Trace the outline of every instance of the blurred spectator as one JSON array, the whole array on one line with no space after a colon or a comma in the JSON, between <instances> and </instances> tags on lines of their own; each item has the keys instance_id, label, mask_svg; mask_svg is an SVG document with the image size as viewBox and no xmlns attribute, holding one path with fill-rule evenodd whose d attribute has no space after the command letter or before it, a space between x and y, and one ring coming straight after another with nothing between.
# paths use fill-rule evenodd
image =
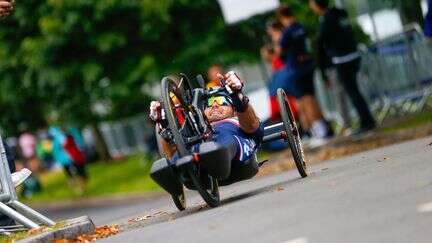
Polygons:
<instances>
[{"instance_id":1,"label":"blurred spectator","mask_svg":"<svg viewBox=\"0 0 432 243\"><path fill-rule=\"evenodd\" d=\"M427 1L428 5L428 10L427 14L425 18L425 34L427 37L431 39L432 37L432 0L429 0Z\"/></svg>"},{"instance_id":2,"label":"blurred spectator","mask_svg":"<svg viewBox=\"0 0 432 243\"><path fill-rule=\"evenodd\" d=\"M52 153L55 161L60 164L63 168L68 178L69 183L77 193L81 194L84 192L87 179L87 175L85 169L85 161L81 152L78 148L71 134L65 134L59 127L51 126L48 130L53 142L53 148Z\"/></svg>"},{"instance_id":3,"label":"blurred spectator","mask_svg":"<svg viewBox=\"0 0 432 243\"><path fill-rule=\"evenodd\" d=\"M328 78L325 72L327 66L330 58L331 63L336 69L338 78L351 100L360 118L360 128L357 133L368 131L374 129L376 125L368 106L358 87L357 80L357 74L359 70L361 58L357 48L357 43L346 11L341 9L333 8L329 8L329 0L309 0L310 6L315 13L320 16L320 28L317 41L317 45L319 58L319 64L323 80L328 83Z\"/></svg>"},{"instance_id":4,"label":"blurred spectator","mask_svg":"<svg viewBox=\"0 0 432 243\"><path fill-rule=\"evenodd\" d=\"M17 169L21 169L27 167L33 172L31 176L23 183L23 190L21 191L21 195L26 198L31 198L33 195L41 190L41 186L37 176L40 169L40 162L36 155L36 146L37 140L35 135L25 130L18 138L18 158L20 162L17 165Z\"/></svg>"},{"instance_id":5,"label":"blurred spectator","mask_svg":"<svg viewBox=\"0 0 432 243\"><path fill-rule=\"evenodd\" d=\"M51 138L49 136L47 131L43 131L45 132L40 133L38 142L36 148L37 157L40 159L45 169L50 169L52 168L54 163L54 159L52 155L53 145Z\"/></svg>"},{"instance_id":6,"label":"blurred spectator","mask_svg":"<svg viewBox=\"0 0 432 243\"><path fill-rule=\"evenodd\" d=\"M224 71L221 65L215 64L208 68L207 75L207 82L206 87L209 88L222 85L220 83L219 77L218 79L217 75L219 73L224 73Z\"/></svg>"},{"instance_id":7,"label":"blurred spectator","mask_svg":"<svg viewBox=\"0 0 432 243\"><path fill-rule=\"evenodd\" d=\"M273 42L266 44L261 50L261 54L264 59L265 60L270 63L271 67L272 75L278 75L277 72L282 70L285 66L284 63L279 55L280 49L279 42L282 34L283 26L279 21L272 21L267 27L267 33ZM270 95L270 113L272 121L275 122L280 119L280 113L279 106L277 101L277 97ZM298 118L297 106L295 102L295 98L289 94L287 94L289 103L292 110L293 114L296 119Z\"/></svg>"},{"instance_id":8,"label":"blurred spectator","mask_svg":"<svg viewBox=\"0 0 432 243\"><path fill-rule=\"evenodd\" d=\"M13 10L15 1L13 0L0 0L0 18L3 18L8 16L12 11Z\"/></svg>"},{"instance_id":9,"label":"blurred spectator","mask_svg":"<svg viewBox=\"0 0 432 243\"><path fill-rule=\"evenodd\" d=\"M285 64L282 74L282 78L270 87L270 94L275 93L276 89L281 87L296 98L298 106L302 127L311 133L312 137L309 143L311 147L317 147L325 144L332 135L332 131L330 127L323 117L319 106L315 98L314 79L314 62L307 47L307 34L305 28L301 24L296 21L292 11L288 6L281 6L277 12L278 19L282 24L284 28L279 41L280 51L279 55Z\"/></svg>"}]
</instances>

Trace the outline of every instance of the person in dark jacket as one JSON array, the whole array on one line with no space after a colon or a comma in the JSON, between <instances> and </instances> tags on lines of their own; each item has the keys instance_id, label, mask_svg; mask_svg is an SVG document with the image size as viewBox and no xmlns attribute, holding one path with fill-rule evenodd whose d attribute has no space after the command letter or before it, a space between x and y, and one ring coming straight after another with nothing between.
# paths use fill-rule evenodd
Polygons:
<instances>
[{"instance_id":1,"label":"person in dark jacket","mask_svg":"<svg viewBox=\"0 0 432 243\"><path fill-rule=\"evenodd\" d=\"M427 14L425 18L425 34L428 38L432 39L432 0L428 0L428 10Z\"/></svg>"},{"instance_id":2,"label":"person in dark jacket","mask_svg":"<svg viewBox=\"0 0 432 243\"><path fill-rule=\"evenodd\" d=\"M335 67L337 72L338 78L348 95L360 118L360 128L357 133L369 131L375 128L375 121L363 96L360 92L357 82L357 76L360 66L360 54L357 48L357 44L346 10L335 8L329 8L329 0L309 0L310 7L316 14L320 16L320 27L317 42L319 65L321 72L324 81L328 83L328 79L324 70L330 65Z\"/></svg>"}]
</instances>

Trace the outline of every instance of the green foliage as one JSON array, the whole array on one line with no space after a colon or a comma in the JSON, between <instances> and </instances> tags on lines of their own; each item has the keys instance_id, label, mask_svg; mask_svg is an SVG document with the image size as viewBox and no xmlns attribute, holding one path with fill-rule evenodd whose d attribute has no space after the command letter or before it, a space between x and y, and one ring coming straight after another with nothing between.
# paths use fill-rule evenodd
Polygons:
<instances>
[{"instance_id":1,"label":"green foliage","mask_svg":"<svg viewBox=\"0 0 432 243\"><path fill-rule=\"evenodd\" d=\"M162 0L158 1L144 0L47 0L29 0L24 3L18 2L14 13L0 24L0 109L1 113L0 126L11 134L17 133L20 126L35 129L43 126L48 122L73 122L78 125L133 115L139 112L145 112L149 99L142 89L160 80L162 76L180 72L192 75L205 72L208 66L215 63L228 65L244 61L256 61L259 57L259 49L263 42L265 23L272 13L254 17L246 21L229 26L225 24L217 0ZM309 9L307 2L302 0L284 1L292 6L298 19L305 24L310 33L316 33L318 22L317 18ZM106 105L103 112L95 108L98 104Z\"/></svg>"},{"instance_id":2,"label":"green foliage","mask_svg":"<svg viewBox=\"0 0 432 243\"><path fill-rule=\"evenodd\" d=\"M80 0L30 0L25 2L18 2L14 14L0 24L0 110L4 113L0 119L0 126L11 133L16 133L20 123L34 129L44 125L52 113L57 115L59 122L72 121L82 124L97 120L129 115L144 111L148 100L142 90L142 85L154 82L158 82L162 76L175 72L184 72L193 75L204 72L209 65L216 62L226 64L257 59L264 27L263 16L232 26L225 25L217 2L212 0L184 0L180 1L168 0L153 1L147 0L98 0L94 1ZM107 114L99 114L91 107L100 102L108 104ZM132 102L128 108L128 98Z\"/></svg>"}]
</instances>

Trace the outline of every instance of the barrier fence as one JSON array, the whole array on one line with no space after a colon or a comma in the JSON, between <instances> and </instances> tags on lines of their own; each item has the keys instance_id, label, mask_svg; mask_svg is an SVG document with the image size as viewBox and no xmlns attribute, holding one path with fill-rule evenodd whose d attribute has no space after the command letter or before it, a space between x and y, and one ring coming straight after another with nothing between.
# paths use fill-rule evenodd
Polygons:
<instances>
[{"instance_id":1,"label":"barrier fence","mask_svg":"<svg viewBox=\"0 0 432 243\"><path fill-rule=\"evenodd\" d=\"M13 184L9 166L6 155L5 147L4 149L2 138L0 136L0 151L1 155L0 160L0 182L1 186L0 195L0 213L8 216L13 219L18 223L28 228L38 228L40 223L48 226L52 226L56 223L22 203L18 201L14 185ZM12 230L15 228L1 228L0 231L7 231L8 229Z\"/></svg>"},{"instance_id":2,"label":"barrier fence","mask_svg":"<svg viewBox=\"0 0 432 243\"><path fill-rule=\"evenodd\" d=\"M148 122L147 116L143 114L135 117L125 119L116 121L108 122L104 122L99 124L99 128L108 147L108 151L112 157L119 157L136 153L149 151L149 146L146 142L146 138L153 135L154 129Z\"/></svg>"},{"instance_id":3,"label":"barrier fence","mask_svg":"<svg viewBox=\"0 0 432 243\"><path fill-rule=\"evenodd\" d=\"M361 90L371 107L378 121L381 125L387 117L400 116L410 113L420 112L424 109L432 92L432 70L431 66L432 60L432 43L426 40L418 27L413 26L402 33L381 41L367 48L362 51L362 64L360 69L358 82ZM343 126L350 123L350 119L356 116L355 112L347 100L343 90L337 82L334 72L330 71L331 82L333 82L332 89L326 89L321 82L317 82L317 93L324 112L327 117Z\"/></svg>"}]
</instances>

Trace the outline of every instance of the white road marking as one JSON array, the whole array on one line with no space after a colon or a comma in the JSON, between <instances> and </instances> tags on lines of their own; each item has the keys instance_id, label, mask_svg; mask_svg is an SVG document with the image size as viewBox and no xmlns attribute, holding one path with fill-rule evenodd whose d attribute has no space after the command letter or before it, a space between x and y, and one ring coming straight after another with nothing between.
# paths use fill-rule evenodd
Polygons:
<instances>
[{"instance_id":1,"label":"white road marking","mask_svg":"<svg viewBox=\"0 0 432 243\"><path fill-rule=\"evenodd\" d=\"M286 241L283 243L308 243L308 239L305 237L301 237L299 238L298 238Z\"/></svg>"},{"instance_id":2,"label":"white road marking","mask_svg":"<svg viewBox=\"0 0 432 243\"><path fill-rule=\"evenodd\" d=\"M428 202L430 203L424 203L426 204L419 205L418 209L418 213L419 212L423 213L432 212L432 202Z\"/></svg>"}]
</instances>

